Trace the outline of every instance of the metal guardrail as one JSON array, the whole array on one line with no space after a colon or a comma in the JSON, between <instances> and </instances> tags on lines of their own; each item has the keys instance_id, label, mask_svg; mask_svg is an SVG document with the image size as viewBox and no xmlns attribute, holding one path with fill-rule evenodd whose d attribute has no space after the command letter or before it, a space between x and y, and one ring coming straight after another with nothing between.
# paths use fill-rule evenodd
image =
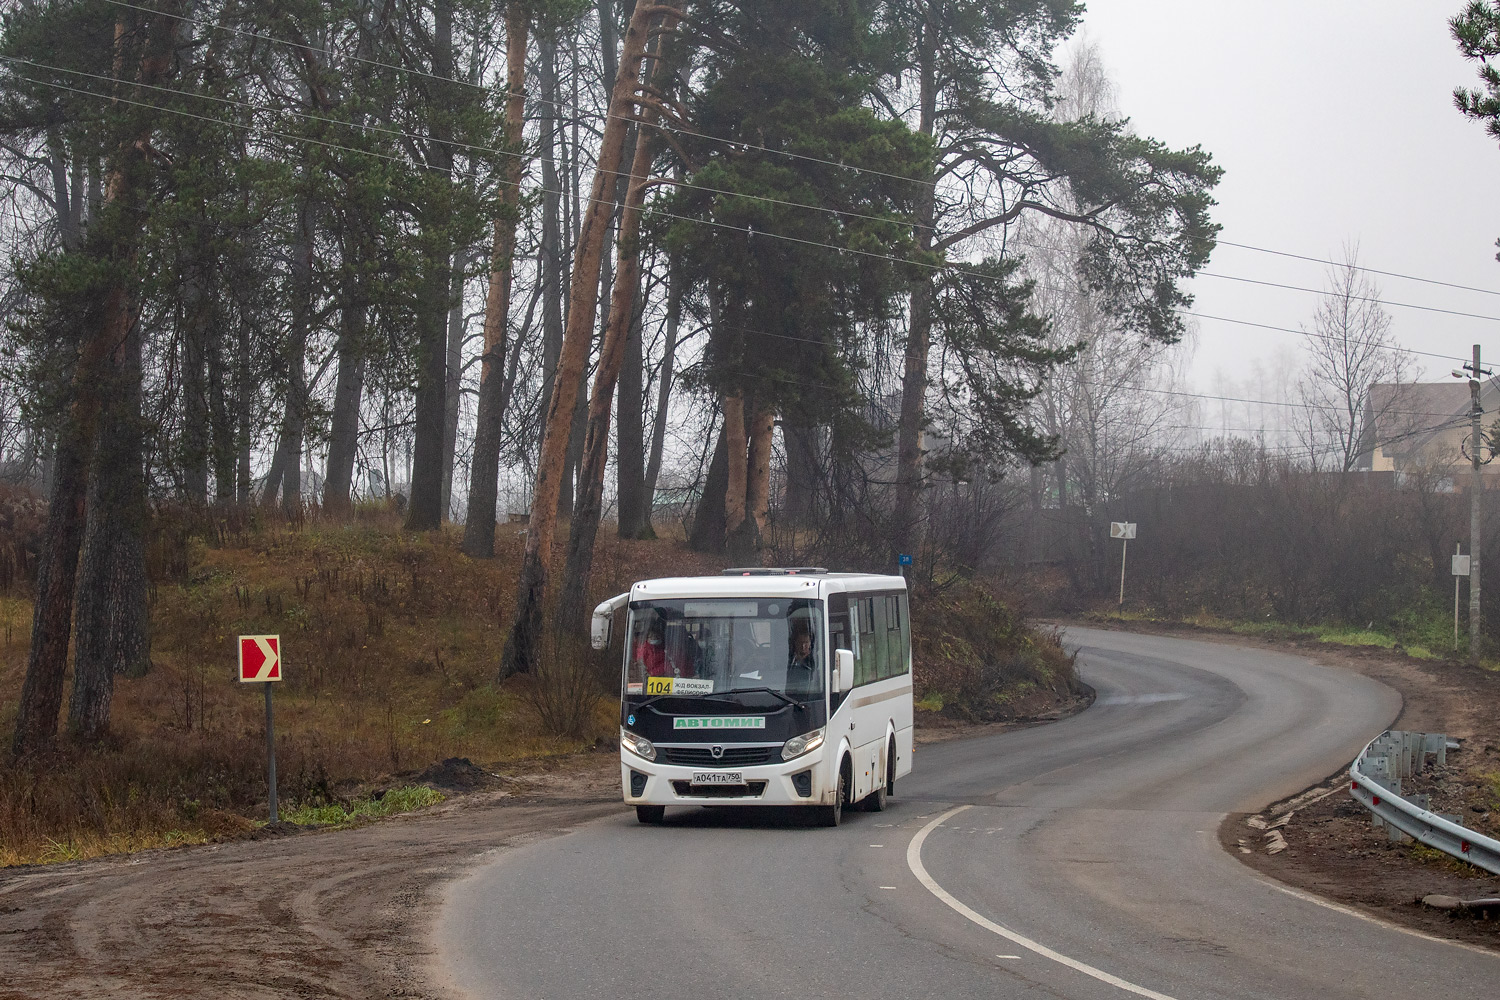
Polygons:
<instances>
[{"instance_id":1,"label":"metal guardrail","mask_svg":"<svg viewBox=\"0 0 1500 1000\"><path fill-rule=\"evenodd\" d=\"M1465 828L1453 817L1429 811L1426 796L1415 796L1411 802L1402 796L1402 780L1422 771L1429 755L1435 755L1438 764L1445 763L1449 742L1445 735L1387 731L1367 745L1350 769L1350 794L1387 827L1405 834L1424 844L1496 874L1500 874L1500 842Z\"/></svg>"}]
</instances>

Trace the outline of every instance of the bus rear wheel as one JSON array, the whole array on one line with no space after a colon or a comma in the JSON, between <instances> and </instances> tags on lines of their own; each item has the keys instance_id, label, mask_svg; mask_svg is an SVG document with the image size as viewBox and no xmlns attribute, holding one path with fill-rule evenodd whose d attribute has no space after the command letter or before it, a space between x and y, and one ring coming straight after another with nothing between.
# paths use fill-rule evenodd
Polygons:
<instances>
[{"instance_id":1,"label":"bus rear wheel","mask_svg":"<svg viewBox=\"0 0 1500 1000\"><path fill-rule=\"evenodd\" d=\"M659 825L664 821L665 806L659 805L638 805L636 809L638 821L643 824L652 825Z\"/></svg>"}]
</instances>

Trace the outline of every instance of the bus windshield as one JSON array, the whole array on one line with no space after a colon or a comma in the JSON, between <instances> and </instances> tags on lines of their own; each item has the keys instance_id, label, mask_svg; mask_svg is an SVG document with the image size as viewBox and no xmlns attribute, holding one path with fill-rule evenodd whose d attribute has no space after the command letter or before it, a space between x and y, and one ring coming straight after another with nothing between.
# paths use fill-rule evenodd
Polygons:
<instances>
[{"instance_id":1,"label":"bus windshield","mask_svg":"<svg viewBox=\"0 0 1500 1000\"><path fill-rule=\"evenodd\" d=\"M765 689L799 701L823 698L826 668L822 602L813 600L749 598L705 598L633 602L631 606L624 693L628 699L665 695L694 698Z\"/></svg>"}]
</instances>

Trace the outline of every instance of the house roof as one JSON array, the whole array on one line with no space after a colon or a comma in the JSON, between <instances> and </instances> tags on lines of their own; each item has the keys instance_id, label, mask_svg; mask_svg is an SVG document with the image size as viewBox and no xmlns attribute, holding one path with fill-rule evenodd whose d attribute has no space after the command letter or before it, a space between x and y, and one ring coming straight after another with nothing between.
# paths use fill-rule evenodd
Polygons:
<instances>
[{"instance_id":1,"label":"house roof","mask_svg":"<svg viewBox=\"0 0 1500 1000\"><path fill-rule=\"evenodd\" d=\"M1377 383L1371 385L1365 408L1365 451L1369 454L1377 443L1389 454L1421 452L1441 432L1467 424L1470 418L1470 390L1467 380L1451 379L1443 382ZM1488 415L1500 408L1500 391L1491 379L1481 383L1480 404Z\"/></svg>"}]
</instances>

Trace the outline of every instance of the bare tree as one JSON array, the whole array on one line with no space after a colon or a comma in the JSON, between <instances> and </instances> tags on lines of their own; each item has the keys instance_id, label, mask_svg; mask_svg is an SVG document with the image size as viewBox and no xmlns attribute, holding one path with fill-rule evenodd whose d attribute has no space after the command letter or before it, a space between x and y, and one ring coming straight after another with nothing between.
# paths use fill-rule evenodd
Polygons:
<instances>
[{"instance_id":1,"label":"bare tree","mask_svg":"<svg viewBox=\"0 0 1500 1000\"><path fill-rule=\"evenodd\" d=\"M1362 437L1365 426L1380 426L1383 411L1397 404L1400 393L1371 394L1376 384L1398 384L1410 381L1416 374L1408 356L1396 348L1390 334L1391 319L1379 301L1380 289L1357 264L1358 244L1346 244L1341 262L1328 268L1327 287L1316 308L1307 346L1309 365L1299 384L1299 394L1305 407L1305 425L1299 432L1314 468L1327 464L1349 472L1367 446Z\"/></svg>"},{"instance_id":2,"label":"bare tree","mask_svg":"<svg viewBox=\"0 0 1500 1000\"><path fill-rule=\"evenodd\" d=\"M1129 490L1132 481L1183 443L1190 413L1186 398L1162 392L1182 387L1181 375L1192 352L1191 338L1173 345L1140 336L1109 314L1095 289L1076 271L1075 262L1086 252L1090 234L1069 222L1046 218L1030 221L1023 229L1027 243L1036 248L1028 258L1027 271L1037 283L1036 300L1040 311L1050 319L1052 346L1079 345L1075 359L1056 368L1035 401L1038 426L1057 438L1064 455L1050 466L1059 506L1077 505L1092 510ZM1121 121L1114 89L1095 44L1081 44L1074 52L1059 82L1060 99L1053 111L1058 120Z\"/></svg>"}]
</instances>

